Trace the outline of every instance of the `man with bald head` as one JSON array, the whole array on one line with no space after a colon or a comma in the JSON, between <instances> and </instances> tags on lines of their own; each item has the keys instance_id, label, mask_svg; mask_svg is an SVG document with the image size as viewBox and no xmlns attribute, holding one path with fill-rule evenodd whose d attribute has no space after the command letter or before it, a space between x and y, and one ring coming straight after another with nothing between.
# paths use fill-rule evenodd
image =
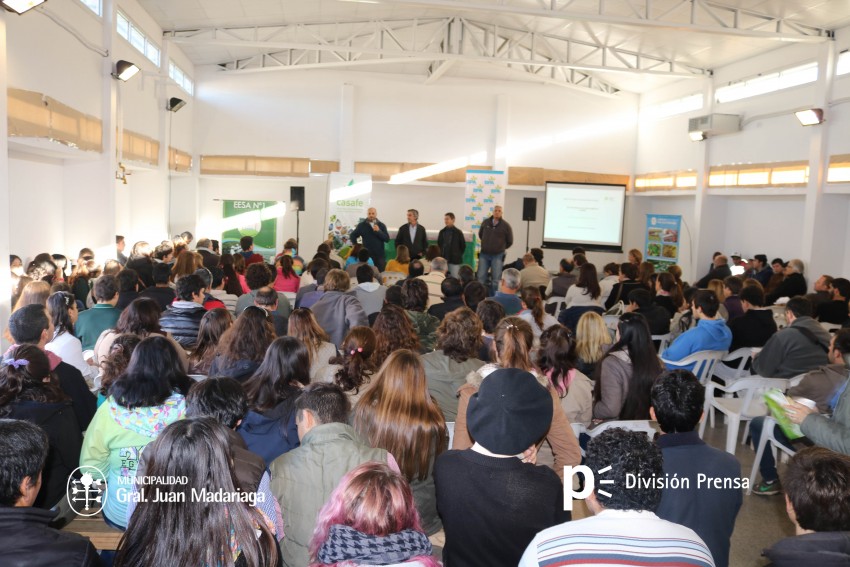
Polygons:
<instances>
[{"instance_id":1,"label":"man with bald head","mask_svg":"<svg viewBox=\"0 0 850 567\"><path fill-rule=\"evenodd\" d=\"M366 219L359 223L355 229L350 234L351 242L356 243L358 239L361 239L363 245L369 251L377 269L382 272L384 270L386 262L385 257L384 244L389 241L389 236L386 225L377 219L377 211L373 206L368 209Z\"/></svg>"}]
</instances>

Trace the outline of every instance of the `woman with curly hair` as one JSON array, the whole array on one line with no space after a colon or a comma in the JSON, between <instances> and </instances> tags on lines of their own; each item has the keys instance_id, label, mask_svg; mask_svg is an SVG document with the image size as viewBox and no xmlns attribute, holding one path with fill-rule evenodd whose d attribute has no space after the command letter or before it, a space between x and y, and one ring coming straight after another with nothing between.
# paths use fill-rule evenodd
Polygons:
<instances>
[{"instance_id":1,"label":"woman with curly hair","mask_svg":"<svg viewBox=\"0 0 850 567\"><path fill-rule=\"evenodd\" d=\"M530 325L520 317L510 316L500 321L494 333L493 347L495 363L486 364L468 376L466 384L459 389L458 413L454 433L452 449L467 449L472 447L474 441L471 437L467 425L467 411L470 399L492 372L500 368L513 368L529 372L535 376L540 384L547 388L552 396L553 414L551 425L545 439L552 448L554 465L553 470L563 479L563 466L578 464L582 460L579 445L563 409L557 392L549 382L548 378L537 373L531 359L534 337Z\"/></svg>"},{"instance_id":2,"label":"woman with curly hair","mask_svg":"<svg viewBox=\"0 0 850 567\"><path fill-rule=\"evenodd\" d=\"M44 430L48 437L49 445L47 460L42 473L42 485L34 503L34 507L50 509L64 499L69 476L77 466L82 445L82 432L71 403L60 387L57 377L51 371L47 355L35 345L20 345L10 350L0 364L0 417L30 421Z\"/></svg>"},{"instance_id":3,"label":"woman with curly hair","mask_svg":"<svg viewBox=\"0 0 850 567\"><path fill-rule=\"evenodd\" d=\"M299 440L295 419L295 402L303 387L309 384L309 358L307 350L302 342L292 337L279 337L270 345L259 367L251 378L244 384L249 410L238 429L248 449L262 457L265 461L267 467L279 456L298 446Z\"/></svg>"},{"instance_id":4,"label":"woman with curly hair","mask_svg":"<svg viewBox=\"0 0 850 567\"><path fill-rule=\"evenodd\" d=\"M328 379L323 381L332 382L339 386L348 397L353 406L359 399L368 385L376 369L374 365L374 354L376 347L376 339L374 331L370 327L358 326L351 329L343 342L341 354L330 359L330 365L326 374Z\"/></svg>"},{"instance_id":5,"label":"woman with curly hair","mask_svg":"<svg viewBox=\"0 0 850 567\"><path fill-rule=\"evenodd\" d=\"M384 306L376 319L372 328L376 336L376 349L374 357L374 364L379 368L392 352L399 349L408 349L418 352L420 348L420 343L414 327L406 312L399 306L389 304Z\"/></svg>"},{"instance_id":6,"label":"woman with curly hair","mask_svg":"<svg viewBox=\"0 0 850 567\"><path fill-rule=\"evenodd\" d=\"M422 567L440 567L440 562L431 555L432 547L428 538L423 532L411 489L404 477L383 463L368 462L358 466L345 475L318 514L317 524L310 542L310 567L341 567L357 564L380 565L408 565Z\"/></svg>"},{"instance_id":7,"label":"woman with curly hair","mask_svg":"<svg viewBox=\"0 0 850 567\"><path fill-rule=\"evenodd\" d=\"M425 373L420 357L413 351L402 349L391 354L376 375L370 385L353 409L351 421L355 430L368 441L373 448L383 448L394 456L404 477L410 482L417 508L426 534L432 535L443 528L437 513L433 469L436 458L448 448L448 433L444 417L439 407L429 395Z\"/></svg>"},{"instance_id":8,"label":"woman with curly hair","mask_svg":"<svg viewBox=\"0 0 850 567\"><path fill-rule=\"evenodd\" d=\"M439 319L426 312L429 297L428 286L422 279L406 279L402 285L402 304L413 325L421 345L420 354L432 351L436 342L436 330L440 323Z\"/></svg>"},{"instance_id":9,"label":"woman with curly hair","mask_svg":"<svg viewBox=\"0 0 850 567\"><path fill-rule=\"evenodd\" d=\"M331 343L327 334L319 325L312 311L305 308L297 308L290 314L287 335L299 339L307 348L309 357L310 373L310 382L318 381L320 377L325 376L331 359L337 356L337 347Z\"/></svg>"},{"instance_id":10,"label":"woman with curly hair","mask_svg":"<svg viewBox=\"0 0 850 567\"><path fill-rule=\"evenodd\" d=\"M480 319L470 308L462 307L447 314L438 328L436 350L421 357L427 380L429 393L439 406L448 422L455 421L457 413L457 390L465 384L467 375L483 366L484 362L477 357L482 343L483 326Z\"/></svg>"},{"instance_id":11,"label":"woman with curly hair","mask_svg":"<svg viewBox=\"0 0 850 567\"><path fill-rule=\"evenodd\" d=\"M99 366L103 358L108 354L113 340L120 334L134 334L143 339L153 335L163 336L171 342L178 356L184 372L188 372L189 367L188 356L182 346L168 333L162 330L159 322L161 313L158 302L150 298L142 297L134 300L123 310L114 328L105 330L98 338L94 348L94 362Z\"/></svg>"},{"instance_id":12,"label":"woman with curly hair","mask_svg":"<svg viewBox=\"0 0 850 567\"><path fill-rule=\"evenodd\" d=\"M233 317L227 309L217 308L205 313L200 323L196 346L189 357L189 373L197 375L208 375L215 353L216 348L225 332L233 326Z\"/></svg>"},{"instance_id":13,"label":"woman with curly hair","mask_svg":"<svg viewBox=\"0 0 850 567\"><path fill-rule=\"evenodd\" d=\"M101 267L95 260L91 259L80 258L74 267L68 281L76 300L80 301L85 308L91 307L93 304L92 294L93 282L100 275Z\"/></svg>"},{"instance_id":14,"label":"woman with curly hair","mask_svg":"<svg viewBox=\"0 0 850 567\"><path fill-rule=\"evenodd\" d=\"M138 335L132 334L121 334L116 336L111 345L108 353L101 362L100 387L99 386L97 403L98 407L105 401L109 394L109 389L116 379L127 369L134 350L142 340Z\"/></svg>"},{"instance_id":15,"label":"woman with curly hair","mask_svg":"<svg viewBox=\"0 0 850 567\"><path fill-rule=\"evenodd\" d=\"M249 378L258 368L269 346L275 339L274 328L267 312L262 307L250 306L242 312L235 322L222 336L209 369L209 377L230 377L242 382Z\"/></svg>"}]
</instances>

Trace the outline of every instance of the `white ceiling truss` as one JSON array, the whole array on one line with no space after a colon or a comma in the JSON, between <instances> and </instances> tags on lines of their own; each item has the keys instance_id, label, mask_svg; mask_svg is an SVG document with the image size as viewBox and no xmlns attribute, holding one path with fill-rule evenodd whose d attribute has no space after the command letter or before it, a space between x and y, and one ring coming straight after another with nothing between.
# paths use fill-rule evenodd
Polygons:
<instances>
[{"instance_id":1,"label":"white ceiling truss","mask_svg":"<svg viewBox=\"0 0 850 567\"><path fill-rule=\"evenodd\" d=\"M200 48L219 47L239 53L232 60L218 62L224 70L237 73L294 69L387 65L412 62L429 63L426 82L436 81L457 63L498 65L533 81L585 89L598 94L613 95L620 89L600 77L599 73L620 73L674 77L698 77L711 75L711 70L689 63L687 55L673 55L638 42L627 48L595 29L594 25L625 27L651 33L667 31L728 36L780 42L821 42L832 38L832 31L788 19L705 0L540 0L531 4L526 0L503 0L498 4L467 0L393 0L392 4L426 8L431 12L452 12L445 16L249 26L214 27L165 31L166 38L173 43ZM546 25L555 31L540 31Z\"/></svg>"},{"instance_id":2,"label":"white ceiling truss","mask_svg":"<svg viewBox=\"0 0 850 567\"><path fill-rule=\"evenodd\" d=\"M455 62L489 63L503 65L537 77L542 81L586 88L612 94L618 89L591 76L594 71L654 74L685 77L707 75L708 71L659 57L605 45L597 41L585 41L455 17L434 19L324 24L298 24L244 28L217 28L168 34L173 43L260 49L263 53L221 64L228 71L298 68L339 67L415 61L431 61L429 81L437 78ZM321 32L330 28L335 32L332 37L323 37Z\"/></svg>"}]
</instances>

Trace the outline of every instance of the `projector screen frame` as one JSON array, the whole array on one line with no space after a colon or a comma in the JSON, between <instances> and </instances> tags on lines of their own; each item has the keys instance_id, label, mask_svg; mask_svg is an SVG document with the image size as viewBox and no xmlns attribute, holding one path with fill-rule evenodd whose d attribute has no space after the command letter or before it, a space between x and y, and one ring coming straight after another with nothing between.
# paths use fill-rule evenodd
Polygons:
<instances>
[{"instance_id":1,"label":"projector screen frame","mask_svg":"<svg viewBox=\"0 0 850 567\"><path fill-rule=\"evenodd\" d=\"M541 242L541 248L547 249L566 250L571 250L577 247L581 247L588 251L619 253L623 253L623 241L625 228L626 214L626 200L628 187L627 184L617 183L578 182L558 181L546 181L544 184L543 224ZM620 228L620 245L611 245L594 243L574 242L554 242L545 240L546 229L547 205L550 184L567 185L590 187L611 188L622 188L623 193L621 223Z\"/></svg>"}]
</instances>

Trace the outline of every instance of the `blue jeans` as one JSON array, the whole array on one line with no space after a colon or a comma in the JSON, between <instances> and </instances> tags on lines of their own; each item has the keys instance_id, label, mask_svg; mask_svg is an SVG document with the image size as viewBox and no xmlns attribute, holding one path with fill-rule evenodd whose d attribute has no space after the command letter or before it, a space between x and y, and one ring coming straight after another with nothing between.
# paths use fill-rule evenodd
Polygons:
<instances>
[{"instance_id":1,"label":"blue jeans","mask_svg":"<svg viewBox=\"0 0 850 567\"><path fill-rule=\"evenodd\" d=\"M491 289L491 294L498 290L504 263L504 253L494 254L486 254L480 253L477 276L478 281L486 286L488 270L492 270Z\"/></svg>"},{"instance_id":2,"label":"blue jeans","mask_svg":"<svg viewBox=\"0 0 850 567\"><path fill-rule=\"evenodd\" d=\"M778 474L774 457L772 452L769 446L766 446L759 464L759 470L763 480L766 482L772 482L778 480ZM754 418L751 422L749 430L752 438L754 450L757 450L762 434L765 416ZM794 450L790 440L788 440L779 427L774 427L773 435L776 440L790 449Z\"/></svg>"}]
</instances>

